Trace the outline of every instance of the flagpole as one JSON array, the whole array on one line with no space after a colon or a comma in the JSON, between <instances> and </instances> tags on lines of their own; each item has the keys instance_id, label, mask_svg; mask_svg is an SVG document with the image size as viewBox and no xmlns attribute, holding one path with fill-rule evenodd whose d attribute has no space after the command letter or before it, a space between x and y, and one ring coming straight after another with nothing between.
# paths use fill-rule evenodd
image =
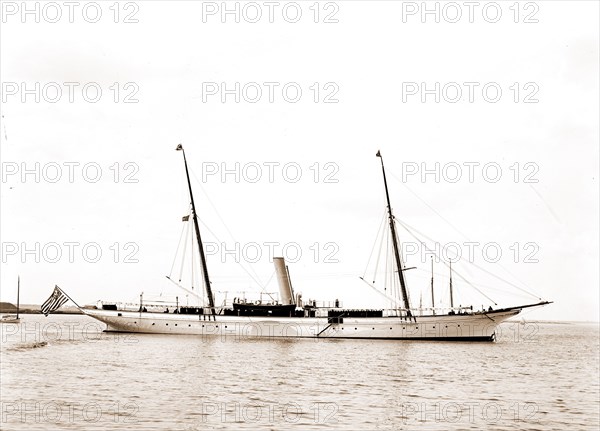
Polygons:
<instances>
[{"instance_id":1,"label":"flagpole","mask_svg":"<svg viewBox=\"0 0 600 431\"><path fill-rule=\"evenodd\" d=\"M83 308L75 301L65 292L57 285L54 286L59 290L70 300L76 305L78 309L79 309Z\"/></svg>"}]
</instances>

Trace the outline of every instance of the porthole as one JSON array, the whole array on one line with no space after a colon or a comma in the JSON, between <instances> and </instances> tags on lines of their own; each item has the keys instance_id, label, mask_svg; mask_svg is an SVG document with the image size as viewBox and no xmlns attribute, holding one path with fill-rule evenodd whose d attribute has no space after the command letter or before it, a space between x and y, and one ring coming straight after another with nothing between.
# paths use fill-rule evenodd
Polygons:
<instances>
[{"instance_id":1,"label":"porthole","mask_svg":"<svg viewBox=\"0 0 600 431\"><path fill-rule=\"evenodd\" d=\"M152 326L156 325L154 324L156 323L152 323Z\"/></svg>"},{"instance_id":2,"label":"porthole","mask_svg":"<svg viewBox=\"0 0 600 431\"><path fill-rule=\"evenodd\" d=\"M191 327L191 324L188 324L188 327Z\"/></svg>"},{"instance_id":3,"label":"porthole","mask_svg":"<svg viewBox=\"0 0 600 431\"><path fill-rule=\"evenodd\" d=\"M166 323L166 326L168 326L168 323Z\"/></svg>"}]
</instances>

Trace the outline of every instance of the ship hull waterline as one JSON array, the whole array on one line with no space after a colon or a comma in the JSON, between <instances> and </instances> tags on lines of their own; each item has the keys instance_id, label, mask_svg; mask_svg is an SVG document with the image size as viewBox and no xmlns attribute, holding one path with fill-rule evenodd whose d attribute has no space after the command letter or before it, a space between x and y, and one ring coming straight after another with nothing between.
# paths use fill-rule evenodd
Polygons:
<instances>
[{"instance_id":1,"label":"ship hull waterline","mask_svg":"<svg viewBox=\"0 0 600 431\"><path fill-rule=\"evenodd\" d=\"M126 333L194 335L204 337L219 337L223 339L241 340L256 338L311 338L417 340L470 341L494 341L497 326L507 319L520 313L522 308L512 308L484 313L425 316L417 316L416 322L405 317L343 318L339 324L326 317L267 317L190 315L176 314L82 309L85 314L107 325L105 331Z\"/></svg>"}]
</instances>

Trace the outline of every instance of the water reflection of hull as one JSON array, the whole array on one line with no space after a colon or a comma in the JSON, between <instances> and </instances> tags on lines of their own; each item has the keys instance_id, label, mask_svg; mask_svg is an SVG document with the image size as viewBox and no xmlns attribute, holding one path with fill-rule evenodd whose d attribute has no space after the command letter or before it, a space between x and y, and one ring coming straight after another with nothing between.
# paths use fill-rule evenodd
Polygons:
<instances>
[{"instance_id":1,"label":"water reflection of hull","mask_svg":"<svg viewBox=\"0 0 600 431\"><path fill-rule=\"evenodd\" d=\"M419 316L416 321L402 317L355 318L299 317L272 317L188 315L183 314L149 313L84 309L84 313L106 324L108 331L135 333L166 334L177 334L220 337L224 339L238 340L252 338L336 338L379 339L492 341L495 337L496 327L505 320L520 313L521 308L510 308L488 312L467 314Z\"/></svg>"}]
</instances>

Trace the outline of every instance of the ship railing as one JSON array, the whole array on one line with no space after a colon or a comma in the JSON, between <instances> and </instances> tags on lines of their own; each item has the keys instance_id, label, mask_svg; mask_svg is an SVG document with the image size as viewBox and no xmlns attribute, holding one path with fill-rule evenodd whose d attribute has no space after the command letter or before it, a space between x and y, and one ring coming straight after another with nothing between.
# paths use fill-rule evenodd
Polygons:
<instances>
[{"instance_id":1,"label":"ship railing","mask_svg":"<svg viewBox=\"0 0 600 431\"><path fill-rule=\"evenodd\" d=\"M477 311L471 306L459 306L457 307L422 307L414 309L411 309L412 313L417 316L428 315L435 315L470 314ZM483 305L480 312L492 311L488 308L487 310Z\"/></svg>"},{"instance_id":2,"label":"ship railing","mask_svg":"<svg viewBox=\"0 0 600 431\"><path fill-rule=\"evenodd\" d=\"M307 301L303 301L303 305L315 308L344 308L343 306L343 302L338 300L330 301L319 301L310 299Z\"/></svg>"},{"instance_id":3,"label":"ship railing","mask_svg":"<svg viewBox=\"0 0 600 431\"><path fill-rule=\"evenodd\" d=\"M122 311L140 311L144 310L148 312L165 312L167 309L171 312L183 308L202 308L207 310L208 313L211 308L198 305L189 305L183 304L175 300L154 300L150 301L135 302L103 301L97 301L96 307L100 309ZM220 309L220 307L215 307L215 309Z\"/></svg>"},{"instance_id":4,"label":"ship railing","mask_svg":"<svg viewBox=\"0 0 600 431\"><path fill-rule=\"evenodd\" d=\"M230 304L236 303L251 304L262 304L264 305L269 304L269 305L277 303L277 304L281 304L280 298L278 292L262 292L258 295L254 294L246 295L247 292L243 291L237 294L233 299L229 300L225 299L223 303Z\"/></svg>"}]
</instances>

